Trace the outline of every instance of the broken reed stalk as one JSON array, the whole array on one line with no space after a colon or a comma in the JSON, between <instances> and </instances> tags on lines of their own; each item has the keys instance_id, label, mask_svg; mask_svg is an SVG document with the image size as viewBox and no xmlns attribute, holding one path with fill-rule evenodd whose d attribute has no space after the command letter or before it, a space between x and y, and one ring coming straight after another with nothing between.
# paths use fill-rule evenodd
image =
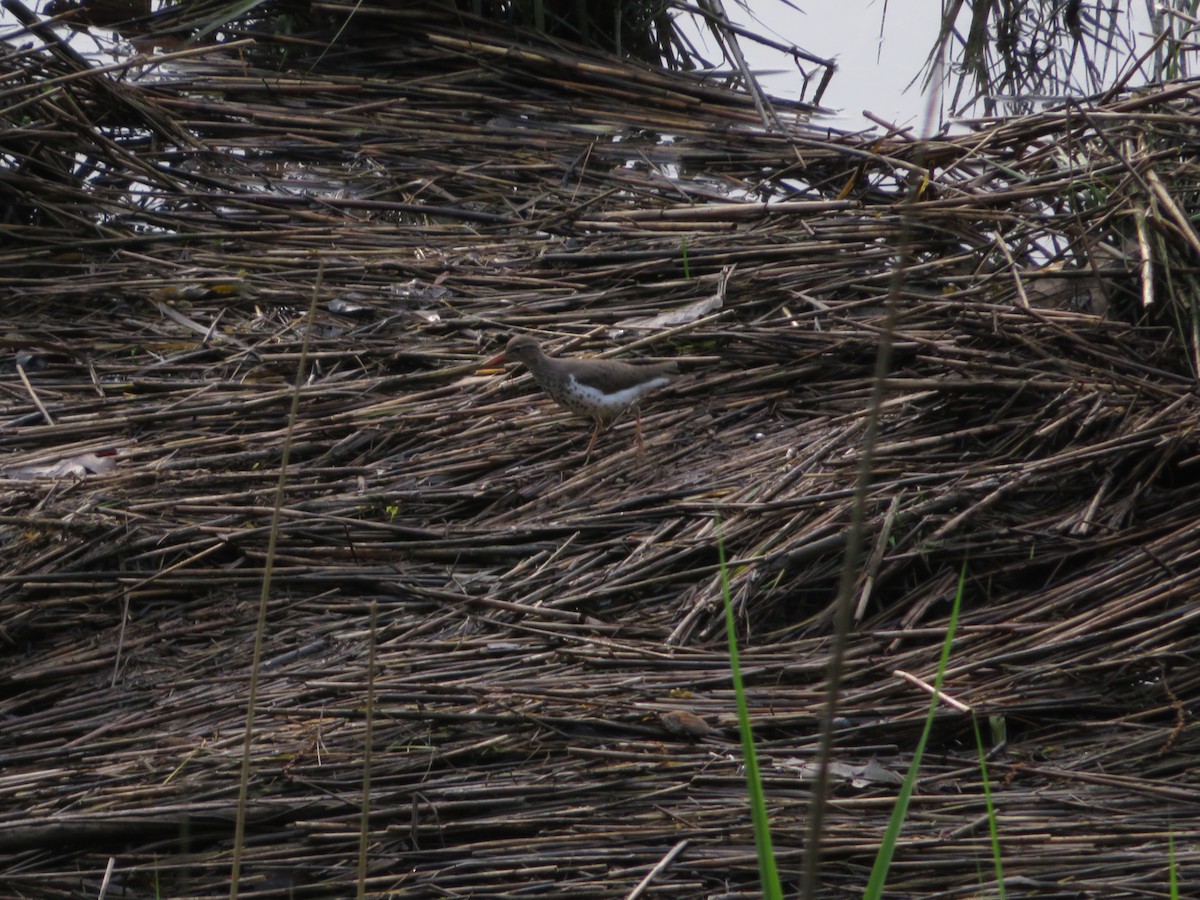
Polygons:
<instances>
[{"instance_id":1,"label":"broken reed stalk","mask_svg":"<svg viewBox=\"0 0 1200 900\"><path fill-rule=\"evenodd\" d=\"M280 453L279 471L272 511L261 583L258 612L246 699L246 714L243 743L230 879L230 899L236 900L239 893L250 779L251 757L263 641L267 623L268 606L272 593L272 578L288 475L295 425L299 417L300 396L307 379L308 350L315 317L323 270L319 261L304 330L292 399Z\"/></svg>"}]
</instances>

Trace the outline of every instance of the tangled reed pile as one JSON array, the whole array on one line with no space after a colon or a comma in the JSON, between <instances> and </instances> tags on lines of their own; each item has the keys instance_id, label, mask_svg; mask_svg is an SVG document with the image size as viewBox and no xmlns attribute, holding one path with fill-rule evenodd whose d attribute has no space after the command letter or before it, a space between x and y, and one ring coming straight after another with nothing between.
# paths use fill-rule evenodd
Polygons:
<instances>
[{"instance_id":1,"label":"tangled reed pile","mask_svg":"<svg viewBox=\"0 0 1200 900\"><path fill-rule=\"evenodd\" d=\"M834 608L863 454L872 449L820 880L827 897L860 893L929 700L894 671L932 678L960 572L967 573L946 692L1008 728L988 764L1010 897L1164 897L1171 863L1196 888L1200 673L1197 403L1197 88L1185 83L930 139L827 134L784 105L769 130L748 98L699 79L410 18L400 42L381 32L313 69L260 69L237 41L103 73L46 34L9 40L0 143L2 349L0 652L0 882L11 897L95 897L107 875L113 896L213 897L228 893L243 739L263 573L273 563L261 648L242 873L247 897L349 896L357 886L362 807L368 808L365 890L373 896L629 896L659 861L647 897L757 896L757 884L724 641L718 542L723 541L780 866L791 888L801 865ZM968 716L941 711L888 886L895 897L995 895L980 772ZM685 376L642 408L645 453L635 452L632 419L620 420L584 461L590 426L551 405L528 379L477 368L512 333L527 330L563 353L679 357ZM694 737L668 728L677 709L703 716L713 731ZM272 556L270 538L285 444L290 452ZM875 361L890 343L882 385Z\"/></svg>"}]
</instances>

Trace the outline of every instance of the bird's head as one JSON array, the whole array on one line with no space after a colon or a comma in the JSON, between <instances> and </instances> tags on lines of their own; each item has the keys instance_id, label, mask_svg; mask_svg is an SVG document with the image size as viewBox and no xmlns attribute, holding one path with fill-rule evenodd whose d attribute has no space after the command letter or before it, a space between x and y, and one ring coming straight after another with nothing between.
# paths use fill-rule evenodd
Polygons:
<instances>
[{"instance_id":1,"label":"bird's head","mask_svg":"<svg viewBox=\"0 0 1200 900\"><path fill-rule=\"evenodd\" d=\"M513 336L508 342L501 357L504 361L519 362L528 366L543 354L541 348L535 339L529 335L522 334Z\"/></svg>"},{"instance_id":2,"label":"bird's head","mask_svg":"<svg viewBox=\"0 0 1200 900\"><path fill-rule=\"evenodd\" d=\"M485 368L506 362L516 362L529 366L544 355L538 342L530 335L521 334L511 337L503 351L482 364L481 368Z\"/></svg>"}]
</instances>

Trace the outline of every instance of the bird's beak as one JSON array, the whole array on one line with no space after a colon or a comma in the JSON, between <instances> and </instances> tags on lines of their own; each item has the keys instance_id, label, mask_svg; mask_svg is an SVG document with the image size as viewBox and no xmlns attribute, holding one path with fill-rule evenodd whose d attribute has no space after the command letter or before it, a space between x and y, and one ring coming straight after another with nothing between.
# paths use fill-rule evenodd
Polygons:
<instances>
[{"instance_id":1,"label":"bird's beak","mask_svg":"<svg viewBox=\"0 0 1200 900\"><path fill-rule=\"evenodd\" d=\"M479 369L480 371L492 368L501 364L506 361L504 352L502 352L480 364Z\"/></svg>"}]
</instances>

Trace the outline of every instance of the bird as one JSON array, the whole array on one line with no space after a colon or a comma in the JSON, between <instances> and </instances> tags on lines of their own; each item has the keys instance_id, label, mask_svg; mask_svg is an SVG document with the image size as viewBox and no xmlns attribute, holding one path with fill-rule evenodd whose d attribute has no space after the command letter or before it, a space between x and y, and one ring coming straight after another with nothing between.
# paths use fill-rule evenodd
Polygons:
<instances>
[{"instance_id":1,"label":"bird","mask_svg":"<svg viewBox=\"0 0 1200 900\"><path fill-rule=\"evenodd\" d=\"M520 334L511 337L503 352L483 364L488 366L503 362L516 362L524 365L544 391L557 403L570 411L593 420L595 427L584 457L589 458L600 431L611 424L631 405L637 414L637 441L640 454L642 446L638 401L645 395L670 383L679 372L674 361L637 363L604 359L549 357L531 335Z\"/></svg>"},{"instance_id":2,"label":"bird","mask_svg":"<svg viewBox=\"0 0 1200 900\"><path fill-rule=\"evenodd\" d=\"M693 738L701 738L712 734L714 730L705 719L694 713L679 709L671 709L660 713L660 720L665 730L672 735Z\"/></svg>"}]
</instances>

